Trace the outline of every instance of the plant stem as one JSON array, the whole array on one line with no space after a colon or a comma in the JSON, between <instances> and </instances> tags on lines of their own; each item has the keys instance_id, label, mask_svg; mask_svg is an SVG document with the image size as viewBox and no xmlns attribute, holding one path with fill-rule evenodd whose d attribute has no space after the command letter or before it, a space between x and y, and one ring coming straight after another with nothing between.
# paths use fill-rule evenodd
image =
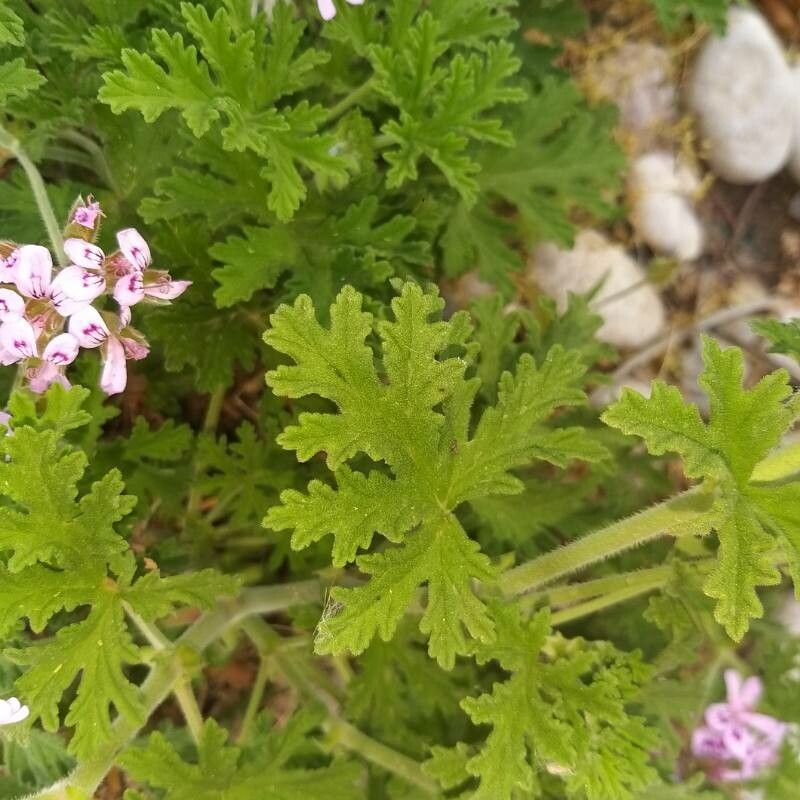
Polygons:
<instances>
[{"instance_id":1,"label":"plant stem","mask_svg":"<svg viewBox=\"0 0 800 800\"><path fill-rule=\"evenodd\" d=\"M326 119L327 123L334 121L369 94L373 87L373 79L371 78L353 90L335 105L329 109Z\"/></svg>"},{"instance_id":2,"label":"plant stem","mask_svg":"<svg viewBox=\"0 0 800 800\"><path fill-rule=\"evenodd\" d=\"M665 580L652 580L648 583L645 582L615 591L552 613L550 620L553 626L561 625L584 617L601 610L657 589L664 585Z\"/></svg>"},{"instance_id":3,"label":"plant stem","mask_svg":"<svg viewBox=\"0 0 800 800\"><path fill-rule=\"evenodd\" d=\"M438 797L440 793L437 782L425 774L418 762L369 737L344 720L337 719L331 721L327 727L330 740L333 744L352 751L368 761L401 778L411 785L415 786L431 797Z\"/></svg>"},{"instance_id":4,"label":"plant stem","mask_svg":"<svg viewBox=\"0 0 800 800\"><path fill-rule=\"evenodd\" d=\"M225 384L219 384L210 395L202 428L203 433L212 434L216 431L224 403L227 388ZM198 511L202 498L201 494L196 484L200 474L200 465L195 457L193 482L187 502L184 524L187 519Z\"/></svg>"},{"instance_id":5,"label":"plant stem","mask_svg":"<svg viewBox=\"0 0 800 800\"><path fill-rule=\"evenodd\" d=\"M90 137L78 131L71 129L64 129L59 134L60 138L77 145L82 148L85 152L91 156L95 171L100 178L104 180L106 184L116 195L121 196L122 194L112 174L104 152L100 144Z\"/></svg>"},{"instance_id":6,"label":"plant stem","mask_svg":"<svg viewBox=\"0 0 800 800\"><path fill-rule=\"evenodd\" d=\"M520 603L524 607L540 603L551 605L558 605L581 602L637 586L661 586L672 576L673 570L669 564L657 567L619 574L587 581L556 586L522 597Z\"/></svg>"},{"instance_id":7,"label":"plant stem","mask_svg":"<svg viewBox=\"0 0 800 800\"><path fill-rule=\"evenodd\" d=\"M195 743L199 743L204 725L203 719L189 679L182 668L181 675L173 688L173 692ZM162 652L171 648L172 644L156 626L143 619L128 603L124 603L124 609L129 617L156 651Z\"/></svg>"},{"instance_id":8,"label":"plant stem","mask_svg":"<svg viewBox=\"0 0 800 800\"><path fill-rule=\"evenodd\" d=\"M67 261L63 246L63 240L61 228L57 221L43 180L36 166L23 149L19 141L0 125L0 147L7 149L16 159L25 172L27 178L58 263L62 266L66 265Z\"/></svg>"},{"instance_id":9,"label":"plant stem","mask_svg":"<svg viewBox=\"0 0 800 800\"><path fill-rule=\"evenodd\" d=\"M244 743L250 738L261 704L267 684L269 675L269 664L266 658L262 656L259 665L255 681L249 697L248 703L237 739L237 743Z\"/></svg>"},{"instance_id":10,"label":"plant stem","mask_svg":"<svg viewBox=\"0 0 800 800\"><path fill-rule=\"evenodd\" d=\"M559 577L569 574L666 534L679 535L709 531L716 517L713 495L697 487L633 516L576 540L563 547L547 553L507 572L500 578L502 592L508 597L529 592Z\"/></svg>"}]
</instances>

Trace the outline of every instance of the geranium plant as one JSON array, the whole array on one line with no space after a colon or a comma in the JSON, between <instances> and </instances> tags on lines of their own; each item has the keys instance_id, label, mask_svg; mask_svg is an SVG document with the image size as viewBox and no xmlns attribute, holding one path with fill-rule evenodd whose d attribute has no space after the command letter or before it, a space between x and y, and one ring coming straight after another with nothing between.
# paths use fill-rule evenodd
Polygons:
<instances>
[{"instance_id":1,"label":"geranium plant","mask_svg":"<svg viewBox=\"0 0 800 800\"><path fill-rule=\"evenodd\" d=\"M0 352L3 411L0 433L0 797L283 800L716 798L762 784L778 798L798 773L793 738L800 708L787 683L800 646L769 621L800 565L800 449L790 441L800 402L787 369L749 380L743 350L702 337L702 410L665 381L595 402L617 354L595 336L601 324L588 297L572 296L565 309L518 289L530 246L545 239L569 246L578 220L615 220L625 162L611 105L591 104L557 61L563 38L580 34L589 18L572 0L313 0L166 2L159 0L0 0ZM724 21L725 2L658 3L646 13L670 30ZM456 311L437 287L472 271L491 290ZM756 328L781 354L800 356L797 324L762 319Z\"/></svg>"}]
</instances>

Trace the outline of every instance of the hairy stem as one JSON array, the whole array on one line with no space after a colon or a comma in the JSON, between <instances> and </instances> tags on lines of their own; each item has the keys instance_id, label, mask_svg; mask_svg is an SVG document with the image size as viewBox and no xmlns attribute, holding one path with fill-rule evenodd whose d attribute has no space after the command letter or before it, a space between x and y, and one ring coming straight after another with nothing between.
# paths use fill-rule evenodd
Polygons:
<instances>
[{"instance_id":1,"label":"hairy stem","mask_svg":"<svg viewBox=\"0 0 800 800\"><path fill-rule=\"evenodd\" d=\"M353 90L332 107L329 110L326 117L327 122L333 122L362 100L373 89L373 79L371 78Z\"/></svg>"},{"instance_id":2,"label":"hairy stem","mask_svg":"<svg viewBox=\"0 0 800 800\"><path fill-rule=\"evenodd\" d=\"M122 194L114 178L102 147L92 138L78 131L71 129L60 130L59 136L64 140L68 141L80 147L91 157L94 170L97 174L116 195L121 196Z\"/></svg>"},{"instance_id":3,"label":"hairy stem","mask_svg":"<svg viewBox=\"0 0 800 800\"><path fill-rule=\"evenodd\" d=\"M667 534L676 535L706 532L712 527L716 515L713 495L698 487L657 505L645 511L601 529L506 572L500 579L501 588L506 597L527 593L562 576L576 572L588 566Z\"/></svg>"},{"instance_id":4,"label":"hairy stem","mask_svg":"<svg viewBox=\"0 0 800 800\"><path fill-rule=\"evenodd\" d=\"M61 227L58 223L47 193L44 182L36 166L23 149L19 141L0 125L0 146L10 152L24 170L58 263L62 266L66 265L67 261L63 246L63 239Z\"/></svg>"},{"instance_id":5,"label":"hairy stem","mask_svg":"<svg viewBox=\"0 0 800 800\"><path fill-rule=\"evenodd\" d=\"M225 384L219 384L210 395L202 428L203 433L212 434L216 431L220 418L227 390ZM187 503L185 519L197 513L202 499L201 494L196 485L200 472L199 463L195 459L193 482Z\"/></svg>"},{"instance_id":6,"label":"hairy stem","mask_svg":"<svg viewBox=\"0 0 800 800\"><path fill-rule=\"evenodd\" d=\"M339 746L351 751L370 762L399 777L432 797L441 796L437 782L425 774L418 762L366 735L344 720L337 719L330 722L327 727L330 741L335 746Z\"/></svg>"},{"instance_id":7,"label":"hairy stem","mask_svg":"<svg viewBox=\"0 0 800 800\"><path fill-rule=\"evenodd\" d=\"M202 716L188 676L181 670L181 676L173 688L173 692L195 743L199 743L204 725ZM160 652L170 649L172 644L156 625L146 622L129 604L124 603L125 612L131 620L155 650Z\"/></svg>"}]
</instances>

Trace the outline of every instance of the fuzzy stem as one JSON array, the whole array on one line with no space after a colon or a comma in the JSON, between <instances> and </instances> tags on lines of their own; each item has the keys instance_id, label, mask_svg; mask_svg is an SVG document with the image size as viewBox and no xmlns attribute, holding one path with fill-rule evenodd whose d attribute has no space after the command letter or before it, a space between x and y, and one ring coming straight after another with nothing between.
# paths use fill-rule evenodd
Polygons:
<instances>
[{"instance_id":1,"label":"fuzzy stem","mask_svg":"<svg viewBox=\"0 0 800 800\"><path fill-rule=\"evenodd\" d=\"M662 587L666 581L660 578L654 578L649 581L623 588L618 590L569 607L553 613L550 619L553 626L562 625L592 614L596 612Z\"/></svg>"},{"instance_id":2,"label":"fuzzy stem","mask_svg":"<svg viewBox=\"0 0 800 800\"><path fill-rule=\"evenodd\" d=\"M16 159L25 173L59 265L65 266L67 261L63 246L63 238L61 228L57 221L43 180L36 166L23 149L19 141L0 125L0 147L7 149Z\"/></svg>"},{"instance_id":3,"label":"fuzzy stem","mask_svg":"<svg viewBox=\"0 0 800 800\"><path fill-rule=\"evenodd\" d=\"M401 778L411 785L415 786L431 797L439 797L440 793L437 782L426 775L418 762L369 737L344 720L335 719L327 727L330 740L334 745L343 747L381 768Z\"/></svg>"},{"instance_id":4,"label":"fuzzy stem","mask_svg":"<svg viewBox=\"0 0 800 800\"><path fill-rule=\"evenodd\" d=\"M219 384L210 395L202 428L203 433L212 434L216 431L221 415L227 389L225 384ZM191 516L198 512L202 498L201 494L195 484L200 475L199 462L195 460L193 475L193 484L188 497L184 522Z\"/></svg>"},{"instance_id":5,"label":"fuzzy stem","mask_svg":"<svg viewBox=\"0 0 800 800\"><path fill-rule=\"evenodd\" d=\"M202 716L188 677L181 669L181 676L173 688L173 692L195 743L199 743L204 725ZM157 627L143 619L128 603L124 603L124 608L128 616L156 651L160 652L171 649L172 644Z\"/></svg>"},{"instance_id":6,"label":"fuzzy stem","mask_svg":"<svg viewBox=\"0 0 800 800\"><path fill-rule=\"evenodd\" d=\"M369 94L373 87L373 79L371 78L353 90L332 107L329 110L326 117L326 122L333 122Z\"/></svg>"},{"instance_id":7,"label":"fuzzy stem","mask_svg":"<svg viewBox=\"0 0 800 800\"><path fill-rule=\"evenodd\" d=\"M269 663L263 656L260 661L256 677L248 702L245 713L237 739L238 744L246 743L251 736L257 717L268 681L269 673Z\"/></svg>"},{"instance_id":8,"label":"fuzzy stem","mask_svg":"<svg viewBox=\"0 0 800 800\"><path fill-rule=\"evenodd\" d=\"M674 574L670 564L657 567L634 571L581 582L555 586L535 593L523 596L520 601L521 606L526 607L541 603L554 606L586 601L636 586L663 585Z\"/></svg>"},{"instance_id":9,"label":"fuzzy stem","mask_svg":"<svg viewBox=\"0 0 800 800\"><path fill-rule=\"evenodd\" d=\"M79 146L91 157L95 172L117 196L122 196L120 189L114 178L102 147L93 139L78 131L71 129L64 129L59 134L60 138Z\"/></svg>"},{"instance_id":10,"label":"fuzzy stem","mask_svg":"<svg viewBox=\"0 0 800 800\"><path fill-rule=\"evenodd\" d=\"M713 506L714 496L697 487L624 520L619 521L508 571L500 578L500 585L504 594L509 597L529 592L549 582L669 533L675 535L708 531L716 515Z\"/></svg>"}]
</instances>

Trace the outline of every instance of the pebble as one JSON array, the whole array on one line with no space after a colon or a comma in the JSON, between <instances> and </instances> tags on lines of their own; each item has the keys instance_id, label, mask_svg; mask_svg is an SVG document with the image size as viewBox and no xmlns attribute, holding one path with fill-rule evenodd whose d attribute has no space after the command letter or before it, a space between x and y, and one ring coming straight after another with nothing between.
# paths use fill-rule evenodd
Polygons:
<instances>
[{"instance_id":1,"label":"pebble","mask_svg":"<svg viewBox=\"0 0 800 800\"><path fill-rule=\"evenodd\" d=\"M658 151L642 156L633 163L628 179L628 198L631 211L631 221L638 237L657 253L688 261L698 258L702 251L704 240L703 228L694 209L693 200L700 187L699 177L692 169L669 152Z\"/></svg>"},{"instance_id":2,"label":"pebble","mask_svg":"<svg viewBox=\"0 0 800 800\"><path fill-rule=\"evenodd\" d=\"M712 36L706 42L695 64L689 88L689 105L696 114L708 146L707 158L716 173L730 182L744 184L757 183L777 173L788 161L795 128L795 114L788 111L797 105L794 79L778 40L762 16L757 12L735 7L729 11L727 32L722 37Z\"/></svg>"},{"instance_id":3,"label":"pebble","mask_svg":"<svg viewBox=\"0 0 800 800\"><path fill-rule=\"evenodd\" d=\"M619 246L611 243L598 232L587 230L578 234L574 248L565 251L552 243L545 243L537 247L532 255L529 274L542 290L555 299L561 311L567 307L569 293L587 293L606 278L593 301L593 306L605 321L597 336L603 340L622 348L638 348L660 333L664 327L666 317L663 302L654 287L646 281L645 270Z\"/></svg>"}]
</instances>

